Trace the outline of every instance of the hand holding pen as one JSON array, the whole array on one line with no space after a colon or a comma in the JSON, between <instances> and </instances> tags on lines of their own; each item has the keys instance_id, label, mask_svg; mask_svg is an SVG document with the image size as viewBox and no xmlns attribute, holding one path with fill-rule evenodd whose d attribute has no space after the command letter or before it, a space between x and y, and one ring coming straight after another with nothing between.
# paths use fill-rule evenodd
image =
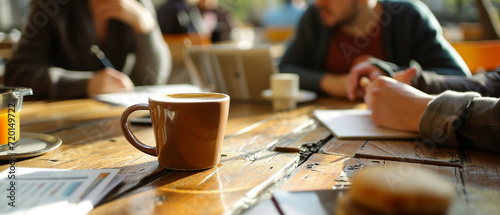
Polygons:
<instances>
[{"instance_id":1,"label":"hand holding pen","mask_svg":"<svg viewBox=\"0 0 500 215\"><path fill-rule=\"evenodd\" d=\"M361 98L364 97L365 91L365 87L374 79L379 76L384 76L388 75L378 67L374 65L367 61L356 64L351 70L348 77L346 85L347 96L349 100L353 100L357 98ZM417 72L417 68L411 67L405 70L396 72L393 74L393 78L401 82L411 85L411 81L413 77Z\"/></svg>"},{"instance_id":2,"label":"hand holding pen","mask_svg":"<svg viewBox=\"0 0 500 215\"><path fill-rule=\"evenodd\" d=\"M89 53L93 54L99 60L103 66L107 68L111 68L115 69L115 68L109 60L104 53L97 45L94 44L90 46Z\"/></svg>"},{"instance_id":3,"label":"hand holding pen","mask_svg":"<svg viewBox=\"0 0 500 215\"><path fill-rule=\"evenodd\" d=\"M130 91L134 89L134 85L130 78L125 74L119 71L117 71L99 47L93 44L90 48L90 53L96 56L101 63L105 68L95 72L92 78L88 81L87 86L87 96L92 97L99 94L111 93L115 92L126 91Z\"/></svg>"},{"instance_id":4,"label":"hand holding pen","mask_svg":"<svg viewBox=\"0 0 500 215\"><path fill-rule=\"evenodd\" d=\"M352 101L357 98L362 98L365 92L359 81L362 77L366 77L371 80L378 76L385 75L386 73L376 66L372 64L368 61L364 61L359 63L352 67L347 78L346 83L346 88L347 98Z\"/></svg>"}]
</instances>

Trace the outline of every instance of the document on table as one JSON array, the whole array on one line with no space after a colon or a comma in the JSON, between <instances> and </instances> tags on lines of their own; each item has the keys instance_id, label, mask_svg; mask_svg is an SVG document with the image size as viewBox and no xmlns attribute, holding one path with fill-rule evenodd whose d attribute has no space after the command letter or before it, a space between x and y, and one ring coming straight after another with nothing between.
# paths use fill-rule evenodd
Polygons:
<instances>
[{"instance_id":1,"label":"document on table","mask_svg":"<svg viewBox=\"0 0 500 215\"><path fill-rule=\"evenodd\" d=\"M95 98L96 100L116 105L127 107L135 104L142 103L148 103L149 96L157 95L161 95L179 93L187 93L202 92L201 88L197 86L188 84L174 84L170 85L163 85L141 86L134 87L134 91L128 92L121 92L97 95Z\"/></svg>"},{"instance_id":2,"label":"document on table","mask_svg":"<svg viewBox=\"0 0 500 215\"><path fill-rule=\"evenodd\" d=\"M347 191L346 189L340 189L338 190L322 190L300 191L279 191L272 193L272 199L275 205L281 213L279 214L290 215L303 215L308 214L321 215L325 215L336 214L337 199L343 196Z\"/></svg>"},{"instance_id":3,"label":"document on table","mask_svg":"<svg viewBox=\"0 0 500 215\"><path fill-rule=\"evenodd\" d=\"M420 137L418 133L401 131L385 128L378 126L370 119L371 110L355 109L350 109L348 110L317 110L313 111L314 116L326 126L334 135L338 139L415 139Z\"/></svg>"},{"instance_id":4,"label":"document on table","mask_svg":"<svg viewBox=\"0 0 500 215\"><path fill-rule=\"evenodd\" d=\"M111 189L119 184L124 177L116 174L120 171L115 169L68 170L58 169L12 167L0 173L0 193L7 198L0 198L0 214L86 214L92 210L93 206L99 202Z\"/></svg>"}]
</instances>

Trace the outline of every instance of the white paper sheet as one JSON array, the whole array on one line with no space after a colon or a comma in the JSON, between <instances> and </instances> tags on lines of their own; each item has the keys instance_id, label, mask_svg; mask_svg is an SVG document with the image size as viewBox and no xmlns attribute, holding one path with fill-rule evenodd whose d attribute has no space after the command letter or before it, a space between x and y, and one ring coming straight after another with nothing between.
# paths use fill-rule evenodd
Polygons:
<instances>
[{"instance_id":1,"label":"white paper sheet","mask_svg":"<svg viewBox=\"0 0 500 215\"><path fill-rule=\"evenodd\" d=\"M338 139L411 139L420 138L418 133L399 131L381 127L374 124L370 117L370 110L357 109L353 110L349 109L350 110L316 110L313 112L314 116L324 124L334 135Z\"/></svg>"},{"instance_id":2,"label":"white paper sheet","mask_svg":"<svg viewBox=\"0 0 500 215\"><path fill-rule=\"evenodd\" d=\"M0 173L0 193L7 198L0 198L0 214L87 214L100 199L102 199L104 190L111 190L108 186L120 170L116 169L67 170L56 169L14 167L6 170ZM115 186L120 182L112 184Z\"/></svg>"}]
</instances>

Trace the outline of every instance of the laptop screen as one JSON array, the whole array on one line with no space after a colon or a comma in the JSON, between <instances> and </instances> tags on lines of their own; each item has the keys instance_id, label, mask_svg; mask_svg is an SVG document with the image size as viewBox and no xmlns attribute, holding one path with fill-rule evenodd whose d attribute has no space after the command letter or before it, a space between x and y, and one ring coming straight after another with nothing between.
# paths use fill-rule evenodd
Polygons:
<instances>
[{"instance_id":1,"label":"laptop screen","mask_svg":"<svg viewBox=\"0 0 500 215\"><path fill-rule=\"evenodd\" d=\"M229 45L212 45L210 46L196 46L185 49L185 59L186 67L194 84L209 91L225 93L231 96L231 99L248 101L253 100L257 101L264 100L261 95L263 90L269 89L270 75L279 71L273 62L270 51L270 46L258 46L248 49L240 49L235 46Z\"/></svg>"}]
</instances>

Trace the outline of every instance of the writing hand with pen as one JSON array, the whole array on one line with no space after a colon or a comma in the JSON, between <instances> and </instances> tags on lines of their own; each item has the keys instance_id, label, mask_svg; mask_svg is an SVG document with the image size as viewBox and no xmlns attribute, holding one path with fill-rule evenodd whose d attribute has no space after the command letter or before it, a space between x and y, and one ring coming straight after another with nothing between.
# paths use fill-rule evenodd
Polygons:
<instances>
[{"instance_id":1,"label":"writing hand with pen","mask_svg":"<svg viewBox=\"0 0 500 215\"><path fill-rule=\"evenodd\" d=\"M100 43L106 41L107 29L107 24L110 19L116 19L130 26L136 34L144 34L153 30L156 24L154 17L152 15L142 4L135 0L89 0L89 5L97 38ZM129 91L134 88L134 84L128 76L116 70L107 59L97 46L90 47L90 52L96 55L97 58L103 63L104 69L97 71L87 84L87 96L91 97L99 94L123 91ZM96 52L92 51L92 47L98 51ZM102 53L102 58L97 52Z\"/></svg>"},{"instance_id":2,"label":"writing hand with pen","mask_svg":"<svg viewBox=\"0 0 500 215\"><path fill-rule=\"evenodd\" d=\"M90 53L95 55L105 68L100 70L96 71L91 79L87 83L87 97L93 97L99 94L111 93L116 92L126 91L130 91L134 89L134 85L130 78L125 74L119 71L117 71L101 50L96 45L92 45L89 50Z\"/></svg>"},{"instance_id":3,"label":"writing hand with pen","mask_svg":"<svg viewBox=\"0 0 500 215\"><path fill-rule=\"evenodd\" d=\"M372 67L373 65L364 64L360 63L354 67L350 74L352 79L350 95L353 100L357 96L363 96L369 110L371 110L371 118L376 125L388 128L405 131L418 132L419 130L420 119L428 104L434 97L423 92L411 86L411 81L417 72L416 68L412 67L405 70L396 72L392 78L382 74L382 72Z\"/></svg>"},{"instance_id":4,"label":"writing hand with pen","mask_svg":"<svg viewBox=\"0 0 500 215\"><path fill-rule=\"evenodd\" d=\"M346 86L347 98L352 101L358 98L363 98L365 94L365 86L369 82L374 80L380 76L387 76L387 73L377 66L373 64L368 60L369 56L361 56L352 64L354 65L351 69L347 78L345 88ZM411 84L411 80L414 76L404 75L404 71L400 71L395 73L393 78L398 80L407 84Z\"/></svg>"},{"instance_id":5,"label":"writing hand with pen","mask_svg":"<svg viewBox=\"0 0 500 215\"><path fill-rule=\"evenodd\" d=\"M366 88L366 94L364 99L368 107L372 112L371 117L375 124L392 129L415 132L419 132L419 126L421 118L428 104L435 96L427 94L413 87L409 84L404 82L416 74L416 68L410 68L403 71L397 72L393 78L382 76L378 77L369 84Z\"/></svg>"},{"instance_id":6,"label":"writing hand with pen","mask_svg":"<svg viewBox=\"0 0 500 215\"><path fill-rule=\"evenodd\" d=\"M362 96L368 108L372 111L371 118L375 124L388 128L405 131L418 132L419 130L420 119L428 104L434 97L423 92L411 86L411 81L417 72L416 68L412 67L402 71L395 72L392 78L386 76L384 72L379 68L367 62L364 61L357 64L352 68L346 85L349 99L353 100Z\"/></svg>"}]
</instances>

